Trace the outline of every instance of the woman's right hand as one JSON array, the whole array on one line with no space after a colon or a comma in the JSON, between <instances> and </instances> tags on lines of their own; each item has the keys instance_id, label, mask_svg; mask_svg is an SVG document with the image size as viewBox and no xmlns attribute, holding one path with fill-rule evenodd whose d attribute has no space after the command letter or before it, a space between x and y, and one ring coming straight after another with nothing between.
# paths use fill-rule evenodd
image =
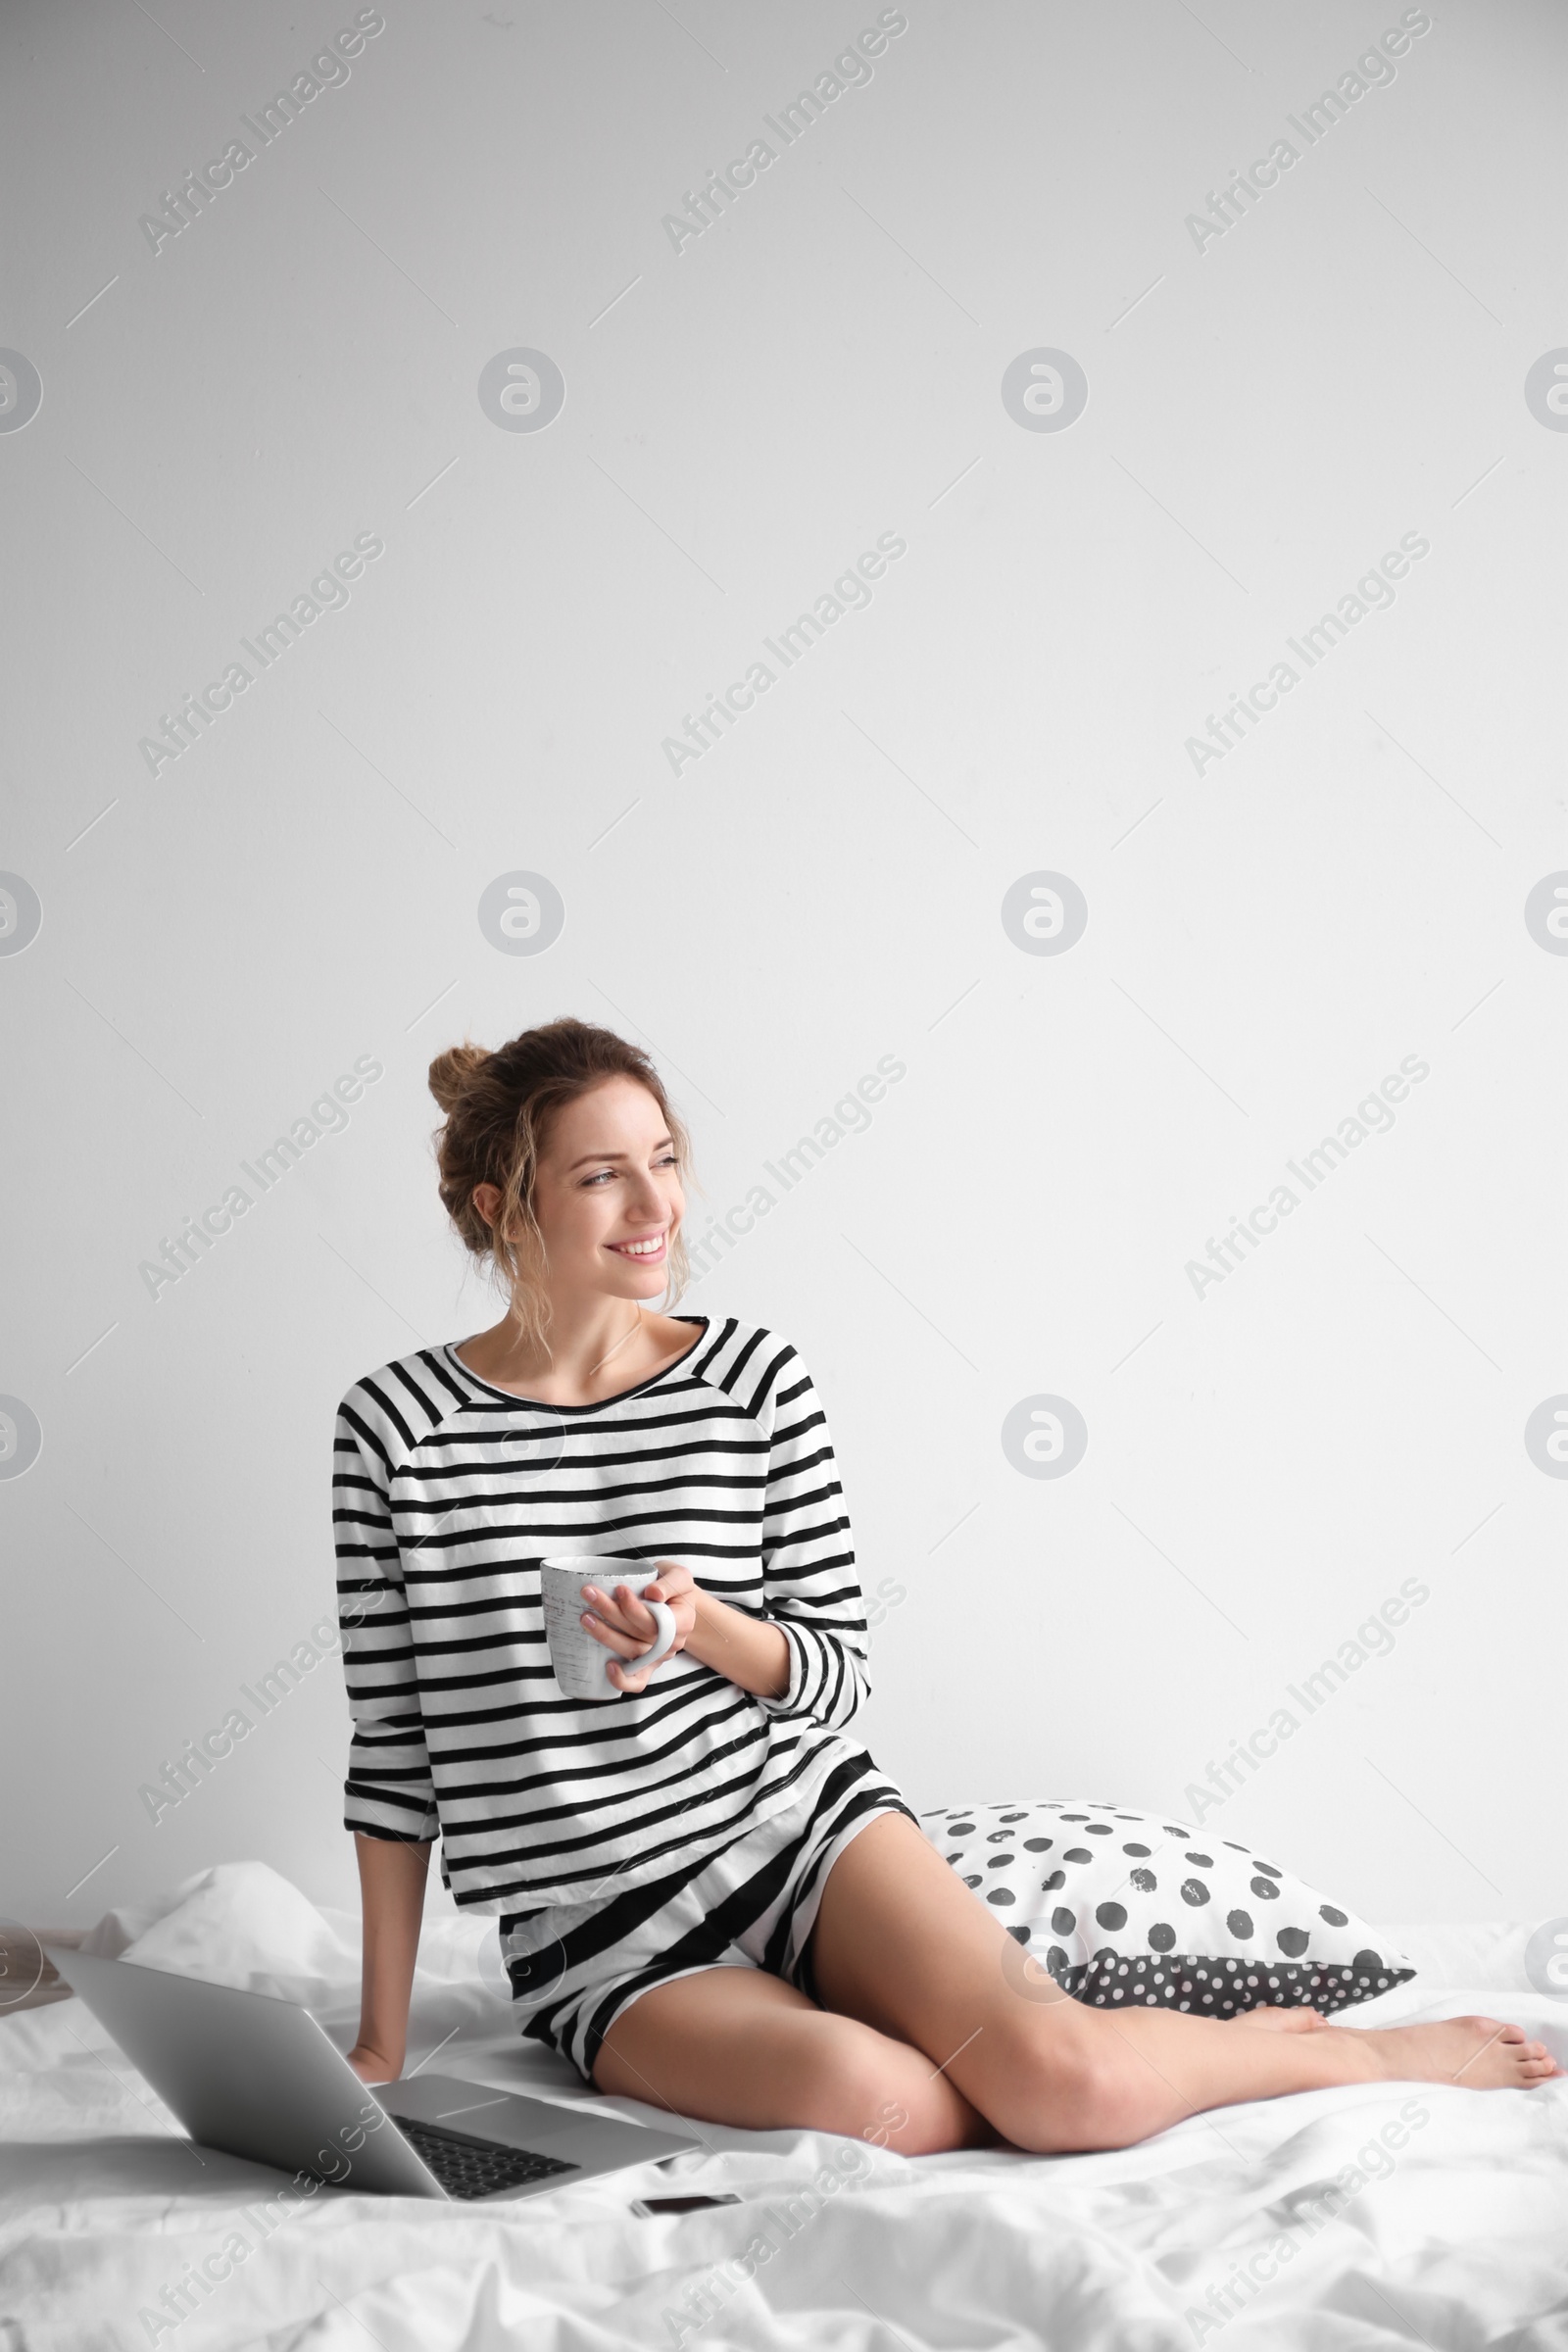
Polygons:
<instances>
[{"instance_id":1,"label":"woman's right hand","mask_svg":"<svg viewBox=\"0 0 1568 2352\"><path fill-rule=\"evenodd\" d=\"M401 2061L395 2062L363 2042L359 2042L347 2053L348 2061L363 2082L373 2084L396 2081L401 2071Z\"/></svg>"}]
</instances>

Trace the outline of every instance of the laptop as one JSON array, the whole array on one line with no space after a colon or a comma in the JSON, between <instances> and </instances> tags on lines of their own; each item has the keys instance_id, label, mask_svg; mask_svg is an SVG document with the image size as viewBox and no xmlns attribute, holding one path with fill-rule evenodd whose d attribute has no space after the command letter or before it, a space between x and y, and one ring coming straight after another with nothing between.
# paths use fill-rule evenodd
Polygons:
<instances>
[{"instance_id":1,"label":"laptop","mask_svg":"<svg viewBox=\"0 0 1568 2352\"><path fill-rule=\"evenodd\" d=\"M705 2144L685 2132L662 2130L433 2073L382 2084L366 2084L310 2012L286 2000L48 1944L52 1964L199 2143L351 2190L466 2201L519 2198L687 2152Z\"/></svg>"}]
</instances>

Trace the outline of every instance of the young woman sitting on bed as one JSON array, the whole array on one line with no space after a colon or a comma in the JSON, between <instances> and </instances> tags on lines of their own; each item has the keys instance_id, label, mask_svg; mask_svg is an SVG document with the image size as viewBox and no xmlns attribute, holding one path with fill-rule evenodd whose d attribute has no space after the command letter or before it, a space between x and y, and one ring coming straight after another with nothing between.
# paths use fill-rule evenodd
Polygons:
<instances>
[{"instance_id":1,"label":"young woman sitting on bed","mask_svg":"<svg viewBox=\"0 0 1568 2352\"><path fill-rule=\"evenodd\" d=\"M346 1807L364 1888L364 2000L354 2066L370 2082L400 2074L430 1846L459 1904L495 1915L522 2030L569 2059L586 2083L717 2124L874 2136L907 2155L1004 2142L1038 2153L1121 2147L1204 2109L1319 2086L1387 2080L1526 2088L1561 2071L1520 2028L1481 2016L1383 2031L1335 2028L1310 2007L1264 2007L1225 2022L1149 2006L1116 2012L1018 1990L1018 1945L927 1839L903 1795L845 1731L866 1690L867 1628L828 1432L806 1367L786 1339L725 1316L670 1316L651 1302L680 1296L687 1138L648 1056L608 1031L561 1019L490 1053L466 1045L435 1061L441 1197L461 1238L511 1295L503 1320L463 1343L422 1348L358 1382L342 1402L335 1443L335 1523L353 1740ZM589 1623L616 1697L573 1700L553 1677L540 1608L539 1561L576 1552L654 1562L678 1632L675 1651L647 1671L657 1622L628 1587L589 1591Z\"/></svg>"}]
</instances>

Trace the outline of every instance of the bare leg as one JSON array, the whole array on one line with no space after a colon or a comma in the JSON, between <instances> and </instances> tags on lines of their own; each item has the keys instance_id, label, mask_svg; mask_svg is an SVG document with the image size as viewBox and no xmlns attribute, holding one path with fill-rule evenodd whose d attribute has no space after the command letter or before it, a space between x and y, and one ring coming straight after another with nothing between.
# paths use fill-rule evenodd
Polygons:
<instances>
[{"instance_id":1,"label":"bare leg","mask_svg":"<svg viewBox=\"0 0 1568 2352\"><path fill-rule=\"evenodd\" d=\"M756 2129L819 2130L883 2145L906 2156L999 2143L997 2132L924 2053L851 2017L829 2015L795 1987L760 1970L710 1968L648 1990L619 2015L602 2044L592 2072L596 2085L608 2093L635 2097L696 2119Z\"/></svg>"},{"instance_id":2,"label":"bare leg","mask_svg":"<svg viewBox=\"0 0 1568 2352\"><path fill-rule=\"evenodd\" d=\"M1297 2034L1324 2030L1329 2022L1315 2009L1308 2007L1285 2008L1262 2007L1239 2013L1230 2023L1280 2033Z\"/></svg>"},{"instance_id":3,"label":"bare leg","mask_svg":"<svg viewBox=\"0 0 1568 2352\"><path fill-rule=\"evenodd\" d=\"M924 2049L979 2112L1016 2146L1051 2152L1128 2145L1200 2111L1291 2091L1376 2080L1428 2081L1475 2087L1528 2087L1560 2072L1543 2045L1497 2020L1470 2018L1378 2032L1323 2026L1291 2031L1238 2030L1235 2024L1148 2007L1111 2011L1074 2002L1030 1967L992 1910L975 1898L906 1817L887 1814L870 1822L837 1859L824 1888L814 1934L813 1970L824 2006Z\"/></svg>"}]
</instances>

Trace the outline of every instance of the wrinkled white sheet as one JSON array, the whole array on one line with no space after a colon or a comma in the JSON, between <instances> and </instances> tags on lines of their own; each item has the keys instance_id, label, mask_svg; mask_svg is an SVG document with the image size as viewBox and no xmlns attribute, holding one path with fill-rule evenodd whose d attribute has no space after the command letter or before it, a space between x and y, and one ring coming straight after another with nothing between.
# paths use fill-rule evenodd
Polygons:
<instances>
[{"instance_id":1,"label":"wrinkled white sheet","mask_svg":"<svg viewBox=\"0 0 1568 2352\"><path fill-rule=\"evenodd\" d=\"M808 2133L702 2130L709 2146L695 2155L490 2211L323 2191L265 2236L246 2208L278 2188L280 2175L191 2145L78 2001L0 2019L0 2346L7 2352L107 2352L161 2343L184 2352L608 2352L678 2344L849 2352L1051 2345L1053 2352L1158 2352L1217 2342L1228 2352L1348 2352L1425 2344L1446 2352L1568 2352L1568 2080L1516 2095L1399 2085L1303 2094L1200 2117L1130 2151L1060 2159L993 2152L908 2160L866 2146L862 2175L776 2216L847 2143ZM317 1909L263 1864L210 1870L144 1910L106 1916L92 1948L303 2000L347 2047L357 2017L357 1919ZM441 2045L440 2070L570 2101L590 2098L564 2064L514 2034L487 1921L443 1918L426 1923L409 2065ZM1422 1971L1415 1982L1356 2014L1368 2024L1480 2009L1525 2022L1568 2064L1568 2008L1525 1988L1522 1927L1388 1929ZM256 2249L175 2327L159 2298L238 2229ZM1319 2197L1414 2100L1426 2117L1397 2152L1363 2155L1364 2187L1332 2216ZM631 2214L632 2198L680 2189L738 2191L742 2205L654 2222ZM778 2247L747 2279L724 2266L761 2232ZM1249 2283L1248 2263L1276 2277Z\"/></svg>"}]
</instances>

